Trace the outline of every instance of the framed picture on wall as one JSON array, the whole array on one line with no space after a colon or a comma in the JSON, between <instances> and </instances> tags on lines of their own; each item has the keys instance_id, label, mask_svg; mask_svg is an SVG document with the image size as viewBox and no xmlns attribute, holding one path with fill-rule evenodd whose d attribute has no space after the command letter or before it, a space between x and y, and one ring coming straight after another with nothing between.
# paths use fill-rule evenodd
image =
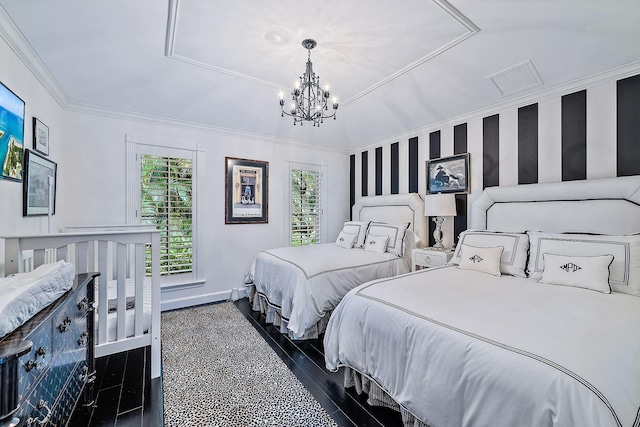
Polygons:
<instances>
[{"instance_id":1,"label":"framed picture on wall","mask_svg":"<svg viewBox=\"0 0 640 427\"><path fill-rule=\"evenodd\" d=\"M0 83L0 179L14 180L19 182L23 180L23 151L25 103L7 87Z\"/></svg>"},{"instance_id":2,"label":"framed picture on wall","mask_svg":"<svg viewBox=\"0 0 640 427\"><path fill-rule=\"evenodd\" d=\"M57 181L57 164L31 150L25 150L25 165L23 185L23 216L48 215L50 203L52 208L52 214L55 214L56 185ZM52 194L50 198L49 189L50 182Z\"/></svg>"},{"instance_id":3,"label":"framed picture on wall","mask_svg":"<svg viewBox=\"0 0 640 427\"><path fill-rule=\"evenodd\" d=\"M38 152L44 155L49 155L49 128L37 118L33 116L33 149Z\"/></svg>"},{"instance_id":4,"label":"framed picture on wall","mask_svg":"<svg viewBox=\"0 0 640 427\"><path fill-rule=\"evenodd\" d=\"M469 152L457 155L429 160L426 161L426 182L427 194L446 193L457 193L464 194L469 193L470 188L469 181Z\"/></svg>"},{"instance_id":5,"label":"framed picture on wall","mask_svg":"<svg viewBox=\"0 0 640 427\"><path fill-rule=\"evenodd\" d=\"M268 223L268 162L237 158L225 157L225 224L233 224Z\"/></svg>"}]
</instances>

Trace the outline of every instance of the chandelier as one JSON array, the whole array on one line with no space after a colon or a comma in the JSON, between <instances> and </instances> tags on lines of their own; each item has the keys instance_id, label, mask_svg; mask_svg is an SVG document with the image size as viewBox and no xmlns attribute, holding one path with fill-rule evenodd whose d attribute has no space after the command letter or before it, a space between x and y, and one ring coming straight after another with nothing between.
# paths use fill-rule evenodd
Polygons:
<instances>
[{"instance_id":1,"label":"chandelier","mask_svg":"<svg viewBox=\"0 0 640 427\"><path fill-rule=\"evenodd\" d=\"M315 40L311 39L306 39L302 41L302 46L308 50L308 59L305 73L296 81L295 86L291 93L292 97L292 101L288 110L285 110L284 92L280 92L281 117L288 116L293 117L295 126L299 121L302 126L304 121L312 121L314 126L320 126L324 119L335 117L338 106L337 98L333 97L332 107L333 111L329 115L328 104L330 94L328 85L323 90L320 85L319 76L315 76L310 58L310 52L317 44Z\"/></svg>"}]
</instances>

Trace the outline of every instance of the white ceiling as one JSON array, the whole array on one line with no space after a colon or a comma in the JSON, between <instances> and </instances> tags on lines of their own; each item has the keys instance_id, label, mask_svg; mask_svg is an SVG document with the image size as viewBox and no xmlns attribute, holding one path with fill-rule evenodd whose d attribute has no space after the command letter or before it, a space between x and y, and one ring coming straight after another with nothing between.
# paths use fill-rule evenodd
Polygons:
<instances>
[{"instance_id":1,"label":"white ceiling","mask_svg":"<svg viewBox=\"0 0 640 427\"><path fill-rule=\"evenodd\" d=\"M640 1L636 0L369 0L282 1L140 0L81 1L73 0L0 0L0 5L36 54L37 67L46 70L50 88L65 108L113 111L144 117L153 117L341 149L352 150L519 97L542 91L640 60ZM308 52L300 45L303 38L315 38L319 45L310 53L315 71L341 101L336 120L327 120L320 128L293 126L292 118L279 116L278 93L283 89L287 94L296 78L303 73ZM529 60L540 80L526 89L505 96L488 77Z\"/></svg>"}]
</instances>

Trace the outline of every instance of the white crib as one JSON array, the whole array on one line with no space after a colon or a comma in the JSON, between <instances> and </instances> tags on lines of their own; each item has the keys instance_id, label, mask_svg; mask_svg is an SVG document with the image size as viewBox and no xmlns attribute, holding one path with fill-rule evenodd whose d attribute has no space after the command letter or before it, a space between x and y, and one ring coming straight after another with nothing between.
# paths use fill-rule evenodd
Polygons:
<instances>
[{"instance_id":1,"label":"white crib","mask_svg":"<svg viewBox=\"0 0 640 427\"><path fill-rule=\"evenodd\" d=\"M97 357L151 345L151 378L158 378L161 374L160 333L160 257L159 252L160 232L143 227L131 227L118 231L78 231L72 227L70 232L42 235L0 237L4 239L5 275L29 271L45 263L63 260L74 264L77 273L90 272L101 272L97 280L97 322L95 355ZM113 286L117 295L115 313L109 313L108 286ZM151 245L151 274L147 277L145 257L147 245ZM127 311L127 291L134 308ZM145 287L151 296L145 298ZM110 327L115 329L112 334L107 333ZM146 303L151 309L142 309Z\"/></svg>"}]
</instances>

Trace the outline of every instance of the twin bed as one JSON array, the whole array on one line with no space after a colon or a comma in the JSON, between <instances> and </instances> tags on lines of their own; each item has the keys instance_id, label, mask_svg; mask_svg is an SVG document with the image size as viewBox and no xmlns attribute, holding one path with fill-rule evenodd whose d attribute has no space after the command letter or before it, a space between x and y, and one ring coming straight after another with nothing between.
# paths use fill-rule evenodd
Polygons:
<instances>
[{"instance_id":1,"label":"twin bed","mask_svg":"<svg viewBox=\"0 0 640 427\"><path fill-rule=\"evenodd\" d=\"M405 425L420 426L640 426L640 234L640 176L622 178L489 188L472 205L470 231L462 234L453 259L457 264L369 282L350 291L333 311L324 338L326 366L332 371L344 366L346 385L368 393L370 404L388 406L401 412Z\"/></svg>"},{"instance_id":2,"label":"twin bed","mask_svg":"<svg viewBox=\"0 0 640 427\"><path fill-rule=\"evenodd\" d=\"M324 330L331 312L347 292L360 284L379 278L390 277L409 272L411 268L411 251L416 245L427 241L428 228L424 214L424 201L417 193L408 194L364 197L358 200L352 208L352 221L345 222L342 232L335 242L302 247L284 248L262 251L256 256L249 277L253 285L252 298L253 309L264 313L268 322L280 327L280 331L295 339L317 338ZM377 240L366 236L379 236L389 235L386 249L381 252L364 249L365 244L371 245ZM353 239L345 243L344 238Z\"/></svg>"}]
</instances>

